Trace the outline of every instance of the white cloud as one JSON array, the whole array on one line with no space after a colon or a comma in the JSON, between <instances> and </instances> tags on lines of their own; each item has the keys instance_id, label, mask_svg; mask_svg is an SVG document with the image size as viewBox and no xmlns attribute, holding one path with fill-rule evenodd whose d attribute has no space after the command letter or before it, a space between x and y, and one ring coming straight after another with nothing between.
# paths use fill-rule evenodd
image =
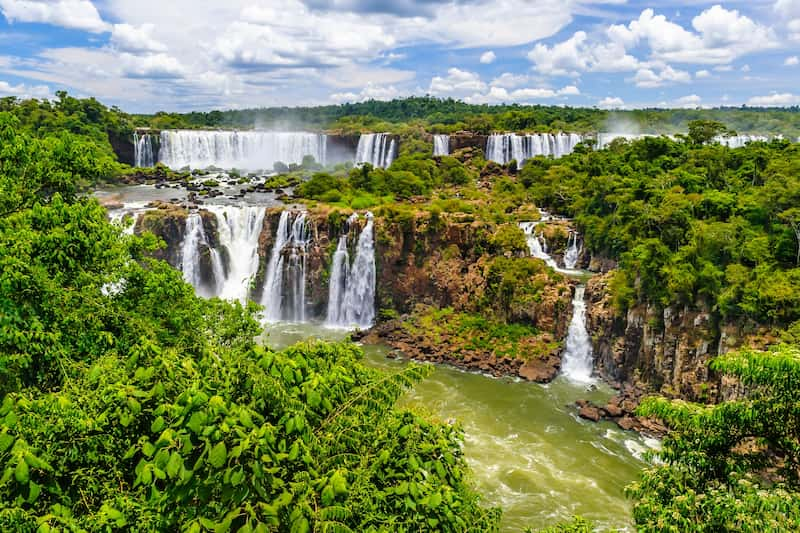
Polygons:
<instances>
[{"instance_id":1,"label":"white cloud","mask_svg":"<svg viewBox=\"0 0 800 533\"><path fill-rule=\"evenodd\" d=\"M139 56L131 54L123 53L120 57L122 68L122 75L135 78L179 78L186 74L186 70L177 59L166 54L151 54L143 56Z\"/></svg>"},{"instance_id":2,"label":"white cloud","mask_svg":"<svg viewBox=\"0 0 800 533\"><path fill-rule=\"evenodd\" d=\"M632 79L636 86L642 88L655 88L676 83L689 83L692 79L688 72L674 69L670 66L662 67L657 73L655 70L648 68L639 69Z\"/></svg>"},{"instance_id":3,"label":"white cloud","mask_svg":"<svg viewBox=\"0 0 800 533\"><path fill-rule=\"evenodd\" d=\"M751 68L750 68L749 64L746 64L741 67L740 71L746 73L750 72Z\"/></svg>"},{"instance_id":4,"label":"white cloud","mask_svg":"<svg viewBox=\"0 0 800 533\"><path fill-rule=\"evenodd\" d=\"M506 72L491 81L489 85L493 86L511 89L523 86L528 83L530 78L528 76Z\"/></svg>"},{"instance_id":5,"label":"white cloud","mask_svg":"<svg viewBox=\"0 0 800 533\"><path fill-rule=\"evenodd\" d=\"M375 85L368 83L366 87L358 93L351 92L341 93L335 93L330 96L331 100L337 103L352 102L357 102L369 100L391 100L405 95L394 86L385 86Z\"/></svg>"},{"instance_id":6,"label":"white cloud","mask_svg":"<svg viewBox=\"0 0 800 533\"><path fill-rule=\"evenodd\" d=\"M94 4L89 0L0 0L0 10L9 22L18 22L41 23L98 33L110 30L109 25L102 20Z\"/></svg>"},{"instance_id":7,"label":"white cloud","mask_svg":"<svg viewBox=\"0 0 800 533\"><path fill-rule=\"evenodd\" d=\"M679 97L675 102L679 107L694 108L699 106L702 100L701 97L695 94Z\"/></svg>"},{"instance_id":8,"label":"white cloud","mask_svg":"<svg viewBox=\"0 0 800 533\"><path fill-rule=\"evenodd\" d=\"M485 52L480 56L480 63L485 64L489 64L493 63L496 59L496 55L492 50Z\"/></svg>"},{"instance_id":9,"label":"white cloud","mask_svg":"<svg viewBox=\"0 0 800 533\"><path fill-rule=\"evenodd\" d=\"M666 81L687 81L682 71L672 71L669 63L685 63L726 65L742 55L778 46L772 30L733 10L727 10L716 4L692 19L693 32L650 9L643 10L638 18L625 25L613 25L606 28L603 39L590 39L585 32L579 31L565 41L553 45L537 44L528 55L538 71L551 76L576 76L585 71L596 72L627 72L638 71L635 79L644 86L661 86ZM639 60L628 52L644 48L650 55L646 60ZM677 78L671 78L672 72L680 72ZM656 74L659 69L663 69L664 75Z\"/></svg>"},{"instance_id":10,"label":"white cloud","mask_svg":"<svg viewBox=\"0 0 800 533\"><path fill-rule=\"evenodd\" d=\"M567 40L550 47L541 43L536 45L528 54L528 58L535 64L535 69L546 75L559 76L577 76L579 72L587 69L589 64L589 58L585 52L584 43L587 39L587 34L580 30Z\"/></svg>"},{"instance_id":11,"label":"white cloud","mask_svg":"<svg viewBox=\"0 0 800 533\"><path fill-rule=\"evenodd\" d=\"M36 98L43 99L52 97L52 95L49 87L45 85L27 86L24 84L20 84L13 86L8 83L8 82L0 80L0 96L13 96L24 99L31 98Z\"/></svg>"},{"instance_id":12,"label":"white cloud","mask_svg":"<svg viewBox=\"0 0 800 533\"><path fill-rule=\"evenodd\" d=\"M128 24L115 24L112 29L111 44L120 50L136 53L137 52L165 52L168 47L154 38L153 33L155 26L152 24L144 24L138 27Z\"/></svg>"},{"instance_id":13,"label":"white cloud","mask_svg":"<svg viewBox=\"0 0 800 533\"><path fill-rule=\"evenodd\" d=\"M800 95L795 95L791 93L773 93L767 96L759 96L753 97L748 100L748 104L754 106L772 107L779 106L788 106L800 104Z\"/></svg>"},{"instance_id":14,"label":"white cloud","mask_svg":"<svg viewBox=\"0 0 800 533\"><path fill-rule=\"evenodd\" d=\"M623 99L618 97L605 97L597 103L598 107L607 109L616 108L622 108L625 104Z\"/></svg>"},{"instance_id":15,"label":"white cloud","mask_svg":"<svg viewBox=\"0 0 800 533\"><path fill-rule=\"evenodd\" d=\"M704 70L699 70L695 72L695 78L698 79L702 79L711 77L711 73L707 70L703 69Z\"/></svg>"},{"instance_id":16,"label":"white cloud","mask_svg":"<svg viewBox=\"0 0 800 533\"><path fill-rule=\"evenodd\" d=\"M481 92L486 89L486 85L481 79L479 75L475 73L454 68L450 68L446 77L437 76L432 79L429 89L430 94L437 95L452 95L460 93Z\"/></svg>"},{"instance_id":17,"label":"white cloud","mask_svg":"<svg viewBox=\"0 0 800 533\"><path fill-rule=\"evenodd\" d=\"M463 99L468 103L478 104L491 103L521 103L530 102L543 99L551 99L559 97L573 96L580 95L579 89L575 86L569 85L557 90L546 88L523 88L510 91L504 88L494 86L490 88L488 93L483 94L477 93Z\"/></svg>"},{"instance_id":18,"label":"white cloud","mask_svg":"<svg viewBox=\"0 0 800 533\"><path fill-rule=\"evenodd\" d=\"M800 62L800 58L797 57L799 56L791 56L786 58L784 62L784 66L797 66Z\"/></svg>"}]
</instances>

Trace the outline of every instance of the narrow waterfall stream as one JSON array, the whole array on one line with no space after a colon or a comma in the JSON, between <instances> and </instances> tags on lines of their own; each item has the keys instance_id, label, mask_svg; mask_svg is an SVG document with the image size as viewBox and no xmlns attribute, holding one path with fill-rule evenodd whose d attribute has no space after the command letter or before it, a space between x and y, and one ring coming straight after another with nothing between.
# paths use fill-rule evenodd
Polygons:
<instances>
[{"instance_id":1,"label":"narrow waterfall stream","mask_svg":"<svg viewBox=\"0 0 800 533\"><path fill-rule=\"evenodd\" d=\"M306 258L305 253L309 238L308 226L305 213L294 213L284 210L281 214L267 268L261 302L265 308L264 317L268 322L286 321L304 322L306 318L305 307L305 282Z\"/></svg>"},{"instance_id":2,"label":"narrow waterfall stream","mask_svg":"<svg viewBox=\"0 0 800 533\"><path fill-rule=\"evenodd\" d=\"M356 165L368 163L377 168L387 168L391 165L397 154L397 148L395 139L389 134L384 133L361 134L357 147L355 161Z\"/></svg>"},{"instance_id":3,"label":"narrow waterfall stream","mask_svg":"<svg viewBox=\"0 0 800 533\"><path fill-rule=\"evenodd\" d=\"M433 136L434 145L434 149L433 156L446 156L450 154L449 146L450 136L445 134L438 134Z\"/></svg>"},{"instance_id":4,"label":"narrow waterfall stream","mask_svg":"<svg viewBox=\"0 0 800 533\"><path fill-rule=\"evenodd\" d=\"M325 324L332 327L357 327L363 329L371 326L375 318L375 292L376 276L374 242L374 223L372 213L367 213L367 223L361 231L357 243L355 258L351 267L349 263L349 253L347 247L347 233L340 236L336 252L334 253L330 277L328 310ZM347 227L348 231L357 218L357 214L348 218Z\"/></svg>"},{"instance_id":5,"label":"narrow waterfall stream","mask_svg":"<svg viewBox=\"0 0 800 533\"><path fill-rule=\"evenodd\" d=\"M580 251L578 244L578 234L574 231L570 233L568 240L568 246L564 256L564 267L569 270L574 270L579 259Z\"/></svg>"},{"instance_id":6,"label":"narrow waterfall stream","mask_svg":"<svg viewBox=\"0 0 800 533\"><path fill-rule=\"evenodd\" d=\"M228 262L228 267L223 278L217 278L217 291L215 295L223 299L238 300L244 303L249 295L251 282L258 271L259 264L258 245L266 210L262 207L248 206L243 207L223 206L210 206L206 208L216 216L220 244L226 251Z\"/></svg>"},{"instance_id":7,"label":"narrow waterfall stream","mask_svg":"<svg viewBox=\"0 0 800 533\"><path fill-rule=\"evenodd\" d=\"M566 348L562 357L562 364L561 371L563 375L573 382L586 384L594 383L593 375L593 355L591 341L586 325L586 306L584 298L585 288L582 284L575 288L572 304L573 313L568 332L566 343Z\"/></svg>"}]
</instances>

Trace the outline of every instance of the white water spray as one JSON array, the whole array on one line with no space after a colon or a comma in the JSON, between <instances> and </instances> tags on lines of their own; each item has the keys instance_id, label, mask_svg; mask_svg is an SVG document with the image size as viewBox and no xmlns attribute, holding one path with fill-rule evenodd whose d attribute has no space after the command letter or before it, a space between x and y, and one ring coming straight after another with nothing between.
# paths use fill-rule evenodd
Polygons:
<instances>
[{"instance_id":1,"label":"white water spray","mask_svg":"<svg viewBox=\"0 0 800 533\"><path fill-rule=\"evenodd\" d=\"M562 374L570 380L577 383L587 384L595 382L592 376L593 370L593 358L591 342L586 326L586 307L584 299L585 286L580 285L575 288L575 293L572 301L573 315L569 326L565 352L562 357Z\"/></svg>"},{"instance_id":2,"label":"white water spray","mask_svg":"<svg viewBox=\"0 0 800 533\"><path fill-rule=\"evenodd\" d=\"M358 165L368 163L377 168L388 168L392 163L396 156L397 148L395 139L390 134L384 133L361 134L357 147L355 163Z\"/></svg>"}]
</instances>

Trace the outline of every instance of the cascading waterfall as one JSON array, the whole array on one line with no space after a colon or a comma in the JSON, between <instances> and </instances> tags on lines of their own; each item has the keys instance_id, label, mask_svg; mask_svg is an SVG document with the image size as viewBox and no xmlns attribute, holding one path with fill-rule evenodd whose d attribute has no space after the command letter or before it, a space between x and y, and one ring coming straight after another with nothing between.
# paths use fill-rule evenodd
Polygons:
<instances>
[{"instance_id":1,"label":"cascading waterfall","mask_svg":"<svg viewBox=\"0 0 800 533\"><path fill-rule=\"evenodd\" d=\"M347 247L347 235L345 234L339 237L337 248L333 255L329 285L329 296L326 320L326 325L331 326L340 326L345 322L344 303L349 275L349 255Z\"/></svg>"},{"instance_id":2,"label":"cascading waterfall","mask_svg":"<svg viewBox=\"0 0 800 533\"><path fill-rule=\"evenodd\" d=\"M449 145L450 135L438 134L433 136L434 145L434 149L433 156L445 156L449 155Z\"/></svg>"},{"instance_id":3,"label":"cascading waterfall","mask_svg":"<svg viewBox=\"0 0 800 533\"><path fill-rule=\"evenodd\" d=\"M265 310L264 318L270 322L285 321L302 322L306 321L305 308L305 290L306 248L309 241L308 225L305 213L292 213L283 210L280 217L277 231L266 273L262 299Z\"/></svg>"},{"instance_id":4,"label":"cascading waterfall","mask_svg":"<svg viewBox=\"0 0 800 533\"><path fill-rule=\"evenodd\" d=\"M134 162L136 167L151 167L155 165L156 158L153 143L153 139L152 135L148 134L139 135L138 133L134 133Z\"/></svg>"},{"instance_id":5,"label":"cascading waterfall","mask_svg":"<svg viewBox=\"0 0 800 533\"><path fill-rule=\"evenodd\" d=\"M206 236L201 214L194 212L187 216L181 255L181 269L185 281L191 284L198 292L205 296L213 296L217 291L217 286L225 277L225 270L221 256L218 251L211 247ZM201 260L204 251L208 255L214 278L214 286L210 286L203 280Z\"/></svg>"},{"instance_id":6,"label":"cascading waterfall","mask_svg":"<svg viewBox=\"0 0 800 533\"><path fill-rule=\"evenodd\" d=\"M556 270L559 270L559 267L555 260L546 252L546 244L543 237L536 234L535 229L539 222L523 222L519 224L526 236L529 250L532 257L543 260L547 265Z\"/></svg>"},{"instance_id":7,"label":"cascading waterfall","mask_svg":"<svg viewBox=\"0 0 800 533\"><path fill-rule=\"evenodd\" d=\"M580 252L578 245L578 237L577 232L570 232L568 240L568 246L564 256L564 264L567 270L574 270L577 264L579 258Z\"/></svg>"},{"instance_id":8,"label":"cascading waterfall","mask_svg":"<svg viewBox=\"0 0 800 533\"><path fill-rule=\"evenodd\" d=\"M719 136L714 138L714 141L731 148L741 148L751 142L762 141L768 141L769 137L758 135L752 135L742 134L744 135L724 136Z\"/></svg>"},{"instance_id":9,"label":"cascading waterfall","mask_svg":"<svg viewBox=\"0 0 800 533\"><path fill-rule=\"evenodd\" d=\"M208 210L216 216L220 246L226 250L229 262L227 270L223 273L223 277L217 277L217 290L216 295L224 299L246 301L250 292L250 285L258 270L259 265L258 244L265 215L265 208L253 206L240 207L228 206L208 206Z\"/></svg>"},{"instance_id":10,"label":"cascading waterfall","mask_svg":"<svg viewBox=\"0 0 800 533\"><path fill-rule=\"evenodd\" d=\"M371 327L375 317L375 294L376 274L374 244L374 223L372 214L367 212L367 222L359 236L356 248L355 258L351 267L349 263L349 255L347 247L347 233L340 236L336 252L334 253L330 279L328 308L326 324L333 327L350 327L367 328ZM357 218L355 214L348 219L348 231Z\"/></svg>"},{"instance_id":11,"label":"cascading waterfall","mask_svg":"<svg viewBox=\"0 0 800 533\"><path fill-rule=\"evenodd\" d=\"M384 133L373 133L369 134L363 134L360 136L356 152L355 164L359 165L368 163L377 168L388 168L396 157L397 148L395 139L390 134Z\"/></svg>"},{"instance_id":12,"label":"cascading waterfall","mask_svg":"<svg viewBox=\"0 0 800 533\"><path fill-rule=\"evenodd\" d=\"M539 155L548 156L559 158L572 152L577 144L583 140L582 136L575 134L558 133L554 134L536 134L520 135L512 134L493 134L489 136L486 149L486 158L501 164L507 164L515 159L518 165L522 166L526 160Z\"/></svg>"},{"instance_id":13,"label":"cascading waterfall","mask_svg":"<svg viewBox=\"0 0 800 533\"><path fill-rule=\"evenodd\" d=\"M176 170L184 167L197 168L217 167L256 170L272 170L276 162L287 164L300 164L305 156L313 156L318 163L325 164L327 153L327 135L304 132L228 131L178 130L161 131L159 157L160 161L169 167Z\"/></svg>"},{"instance_id":14,"label":"cascading waterfall","mask_svg":"<svg viewBox=\"0 0 800 533\"><path fill-rule=\"evenodd\" d=\"M593 369L593 358L591 342L586 326L586 305L584 299L585 286L580 285L575 288L575 293L572 301L573 315L569 326L565 352L562 357L562 374L570 380L579 383L588 384L594 381L592 377Z\"/></svg>"},{"instance_id":15,"label":"cascading waterfall","mask_svg":"<svg viewBox=\"0 0 800 533\"><path fill-rule=\"evenodd\" d=\"M525 234L529 251L532 257L543 260L550 267L563 274L572 275L576 275L581 274L580 270L575 270L580 253L577 242L578 237L576 232L571 232L568 241L568 248L564 257L564 268L560 267L554 258L548 253L546 240L543 235L536 233L536 228L540 223L549 221L553 218L545 212L540 210L541 217L539 221L529 222L520 222L519 226Z\"/></svg>"}]
</instances>

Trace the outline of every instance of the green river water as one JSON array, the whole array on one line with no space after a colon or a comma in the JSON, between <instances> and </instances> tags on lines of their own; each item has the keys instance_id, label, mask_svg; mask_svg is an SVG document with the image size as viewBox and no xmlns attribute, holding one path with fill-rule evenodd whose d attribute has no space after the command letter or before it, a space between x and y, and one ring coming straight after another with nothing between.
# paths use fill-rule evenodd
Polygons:
<instances>
[{"instance_id":1,"label":"green river water","mask_svg":"<svg viewBox=\"0 0 800 533\"><path fill-rule=\"evenodd\" d=\"M632 530L630 503L623 495L623 487L637 478L637 473L645 465L640 454L655 443L628 432L623 432L611 423L593 423L578 418L572 402L580 398L602 401L613 393L604 387L590 392L561 378L546 386L507 379L496 379L447 367L438 367L434 374L419 385L402 400L403 404L442 420L457 419L465 429L465 453L474 475L474 484L488 505L503 508L502 531L519 532L529 527L535 530L580 515L604 529ZM274 348L281 348L299 341L315 338L340 341L347 333L317 326L280 324L268 326L264 342ZM387 370L399 368L406 363L387 358L388 348L379 346L364 346L367 364Z\"/></svg>"}]
</instances>

